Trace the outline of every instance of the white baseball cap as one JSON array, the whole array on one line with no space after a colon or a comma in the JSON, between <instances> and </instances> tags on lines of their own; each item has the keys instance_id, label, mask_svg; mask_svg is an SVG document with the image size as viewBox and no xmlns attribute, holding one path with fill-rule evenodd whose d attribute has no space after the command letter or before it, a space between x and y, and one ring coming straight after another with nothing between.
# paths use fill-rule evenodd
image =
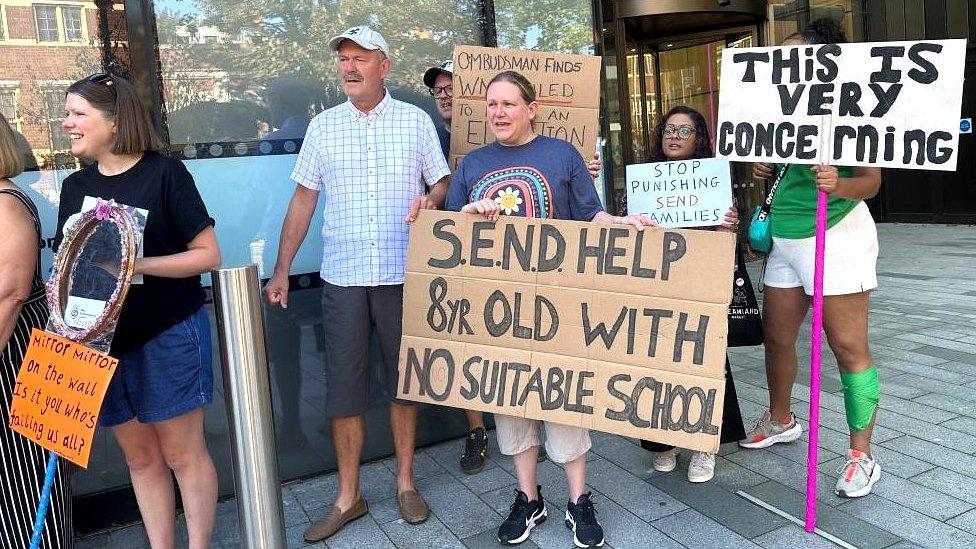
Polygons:
<instances>
[{"instance_id":1,"label":"white baseball cap","mask_svg":"<svg viewBox=\"0 0 976 549\"><path fill-rule=\"evenodd\" d=\"M437 77L442 75L453 76L453 60L448 60L443 62L438 66L429 68L424 74L423 79L424 84L429 88L433 88Z\"/></svg>"},{"instance_id":2,"label":"white baseball cap","mask_svg":"<svg viewBox=\"0 0 976 549\"><path fill-rule=\"evenodd\" d=\"M340 45L343 40L351 40L363 48L371 50L380 50L389 58L389 47L385 39L376 31L367 26L363 26L351 27L329 41L329 46L332 51L338 51Z\"/></svg>"}]
</instances>

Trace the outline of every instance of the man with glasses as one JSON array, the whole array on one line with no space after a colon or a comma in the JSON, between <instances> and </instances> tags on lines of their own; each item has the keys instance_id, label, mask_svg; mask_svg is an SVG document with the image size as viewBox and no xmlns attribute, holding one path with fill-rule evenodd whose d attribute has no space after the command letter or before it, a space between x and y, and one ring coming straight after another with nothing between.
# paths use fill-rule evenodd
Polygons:
<instances>
[{"instance_id":1,"label":"man with glasses","mask_svg":"<svg viewBox=\"0 0 976 549\"><path fill-rule=\"evenodd\" d=\"M437 66L427 69L423 77L423 81L433 98L437 112L444 123L437 126L437 133L444 156L449 160L450 156L450 137L452 114L453 91L452 87L453 67L453 60L447 60ZM469 422L472 417L469 413Z\"/></svg>"},{"instance_id":2,"label":"man with glasses","mask_svg":"<svg viewBox=\"0 0 976 549\"><path fill-rule=\"evenodd\" d=\"M365 440L365 414L377 393L390 401L390 422L396 454L396 499L401 517L410 524L422 523L429 517L429 508L418 492L412 471L418 409L412 403L396 399L399 351L402 328L403 287L409 222L415 220L419 209L436 208L443 204L451 174L443 155L439 154L437 133L431 117L417 107L392 98L384 85L392 67L386 40L367 25L348 29L328 43L337 56L339 82L349 101L320 113L310 123L291 178L297 183L283 224L276 266L265 290L269 303L287 307L291 264L306 234L321 190L327 195L322 233L324 246L320 274L323 280L322 301L326 353L326 393L324 405L331 428L339 472L338 494L333 505L304 532L304 539L311 544L330 537L347 523L365 515L368 509L359 487L360 458ZM370 361L370 339L374 328L379 342L379 356ZM378 390L369 383L375 377L386 381ZM377 377L370 370L371 363L382 365Z\"/></svg>"}]
</instances>

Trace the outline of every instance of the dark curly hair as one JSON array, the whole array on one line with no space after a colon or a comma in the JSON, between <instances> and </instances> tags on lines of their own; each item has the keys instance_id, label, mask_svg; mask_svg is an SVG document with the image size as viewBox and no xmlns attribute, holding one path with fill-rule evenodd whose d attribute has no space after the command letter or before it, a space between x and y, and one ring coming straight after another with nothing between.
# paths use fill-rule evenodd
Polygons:
<instances>
[{"instance_id":1,"label":"dark curly hair","mask_svg":"<svg viewBox=\"0 0 976 549\"><path fill-rule=\"evenodd\" d=\"M703 115L693 108L682 105L673 108L660 118L655 128L652 138L651 149L648 156L648 162L659 162L671 160L664 155L663 144L663 134L668 119L675 114L685 114L691 118L695 127L695 146L692 158L710 158L714 156L709 135L708 127Z\"/></svg>"},{"instance_id":2,"label":"dark curly hair","mask_svg":"<svg viewBox=\"0 0 976 549\"><path fill-rule=\"evenodd\" d=\"M840 21L830 18L821 18L812 22L803 30L790 35L784 40L799 39L809 45L847 43L848 39Z\"/></svg>"}]
</instances>

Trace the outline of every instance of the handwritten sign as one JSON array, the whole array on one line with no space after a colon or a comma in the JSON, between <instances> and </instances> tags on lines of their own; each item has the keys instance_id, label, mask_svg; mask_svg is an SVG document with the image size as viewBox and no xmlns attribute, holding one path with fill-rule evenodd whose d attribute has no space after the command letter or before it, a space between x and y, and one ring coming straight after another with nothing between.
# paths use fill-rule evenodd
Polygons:
<instances>
[{"instance_id":1,"label":"handwritten sign","mask_svg":"<svg viewBox=\"0 0 976 549\"><path fill-rule=\"evenodd\" d=\"M697 159L691 160L630 165L626 168L629 213L648 215L663 227L670 228L712 226L722 224L725 214L732 205L732 194L729 161L722 159Z\"/></svg>"},{"instance_id":2,"label":"handwritten sign","mask_svg":"<svg viewBox=\"0 0 976 549\"><path fill-rule=\"evenodd\" d=\"M17 378L10 411L10 427L15 431L82 467L87 467L96 423L108 384L118 364L116 359L74 341L35 328L31 334L30 342Z\"/></svg>"},{"instance_id":3,"label":"handwritten sign","mask_svg":"<svg viewBox=\"0 0 976 549\"><path fill-rule=\"evenodd\" d=\"M405 399L552 421L708 451L717 450L722 416L727 323L734 241L730 234L701 231L636 229L587 223L505 217L495 224L473 215L425 211L411 227L404 304L399 396Z\"/></svg>"},{"instance_id":4,"label":"handwritten sign","mask_svg":"<svg viewBox=\"0 0 976 549\"><path fill-rule=\"evenodd\" d=\"M953 171L957 164L966 40L940 40L936 41L836 44L727 50L722 59L721 74L723 85L719 103L719 123L717 129L717 156L737 160L923 169Z\"/></svg>"},{"instance_id":5,"label":"handwritten sign","mask_svg":"<svg viewBox=\"0 0 976 549\"><path fill-rule=\"evenodd\" d=\"M521 50L509 50L471 46L455 46L454 58L451 146L451 166L455 167L462 157L475 149L495 140L486 118L485 98L488 84L494 76L503 71L513 70L522 74L533 84L540 107L532 125L537 133L572 143L586 159L590 159L596 150L599 127L599 89L601 58L597 56L573 55Z\"/></svg>"}]
</instances>

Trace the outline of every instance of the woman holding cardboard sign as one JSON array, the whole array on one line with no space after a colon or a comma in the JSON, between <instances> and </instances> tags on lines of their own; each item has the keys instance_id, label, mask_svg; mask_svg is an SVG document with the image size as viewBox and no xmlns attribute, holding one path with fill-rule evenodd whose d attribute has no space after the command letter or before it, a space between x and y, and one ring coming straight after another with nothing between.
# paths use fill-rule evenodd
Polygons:
<instances>
[{"instance_id":1,"label":"woman holding cardboard sign","mask_svg":"<svg viewBox=\"0 0 976 549\"><path fill-rule=\"evenodd\" d=\"M149 116L131 83L117 76L102 73L77 81L67 89L64 128L71 136L71 154L95 161L66 179L61 190L56 241L59 246L71 217L95 200L113 200L145 215L144 256L136 259L134 273L144 275L144 283L131 285L121 312L110 352L120 361L106 394L98 422L111 428L124 453L151 547L173 547L175 536L174 474L180 487L191 549L209 547L216 509L217 476L204 439L202 407L212 401L211 339L200 274L220 265L220 254L211 219L190 174L181 162L153 151L158 146Z\"/></svg>"},{"instance_id":2,"label":"woman holding cardboard sign","mask_svg":"<svg viewBox=\"0 0 976 549\"><path fill-rule=\"evenodd\" d=\"M485 215L489 220L498 220L502 214L510 215L633 225L640 230L655 223L643 216L612 217L603 210L585 162L577 150L568 142L539 135L533 131L532 121L538 110L534 87L522 74L507 70L495 76L487 87L487 119L497 141L469 153L459 164L447 196L445 209ZM499 528L498 540L506 544L516 544L527 540L533 527L547 519L547 510L536 479L537 454L540 444L540 421L495 414L500 453L513 456L519 485L510 515ZM591 445L588 429L545 422L547 454L553 462L561 464L566 472L569 491L565 522L573 531L576 547L597 547L603 544L604 532L596 517L591 493L584 493L586 481L585 460Z\"/></svg>"},{"instance_id":3,"label":"woman holding cardboard sign","mask_svg":"<svg viewBox=\"0 0 976 549\"><path fill-rule=\"evenodd\" d=\"M802 429L790 410L791 391L797 370L795 345L800 327L810 306L814 282L815 215L818 189L829 194L824 277L824 329L839 366L850 433L850 447L845 464L840 467L835 493L843 497L860 497L868 494L880 476L880 467L869 451L879 393L878 376L868 346L868 304L870 291L877 286L876 269L878 246L875 224L863 200L875 196L882 181L879 168L791 165L775 167L779 183L772 200L771 212L773 244L765 273L764 325L767 378L771 405L740 444L747 448L764 448L779 442L791 442L800 438ZM822 19L782 42L789 46L846 42L844 32L837 21ZM764 179L773 176L774 167L767 164L755 164L754 177Z\"/></svg>"},{"instance_id":4,"label":"woman holding cardboard sign","mask_svg":"<svg viewBox=\"0 0 976 549\"><path fill-rule=\"evenodd\" d=\"M24 156L6 119L0 114L0 234L4 235L0 243L0 353L0 455L0 545L14 549L29 548L41 488L44 484L47 453L40 445L7 428L10 422L9 411L15 389L17 375L33 328L44 329L48 318L48 310L44 287L39 270L41 229L37 210L28 196L9 179L21 173L24 167ZM70 486L66 467L58 467L42 537L42 548L70 547L72 538Z\"/></svg>"},{"instance_id":5,"label":"woman holding cardboard sign","mask_svg":"<svg viewBox=\"0 0 976 549\"><path fill-rule=\"evenodd\" d=\"M705 118L696 110L686 106L676 106L663 116L655 129L655 142L649 156L649 162L678 161L714 157ZM745 435L741 415L728 358L725 360L725 391L720 441L724 443L741 440ZM714 477L715 455L706 452L694 451L690 459L687 474L688 480L696 483L707 482ZM662 472L669 472L676 468L679 448L651 441L641 440L641 447L656 453L652 462L653 469ZM721 231L735 232L738 224L738 214L733 206L725 216L725 223L712 229Z\"/></svg>"}]
</instances>

